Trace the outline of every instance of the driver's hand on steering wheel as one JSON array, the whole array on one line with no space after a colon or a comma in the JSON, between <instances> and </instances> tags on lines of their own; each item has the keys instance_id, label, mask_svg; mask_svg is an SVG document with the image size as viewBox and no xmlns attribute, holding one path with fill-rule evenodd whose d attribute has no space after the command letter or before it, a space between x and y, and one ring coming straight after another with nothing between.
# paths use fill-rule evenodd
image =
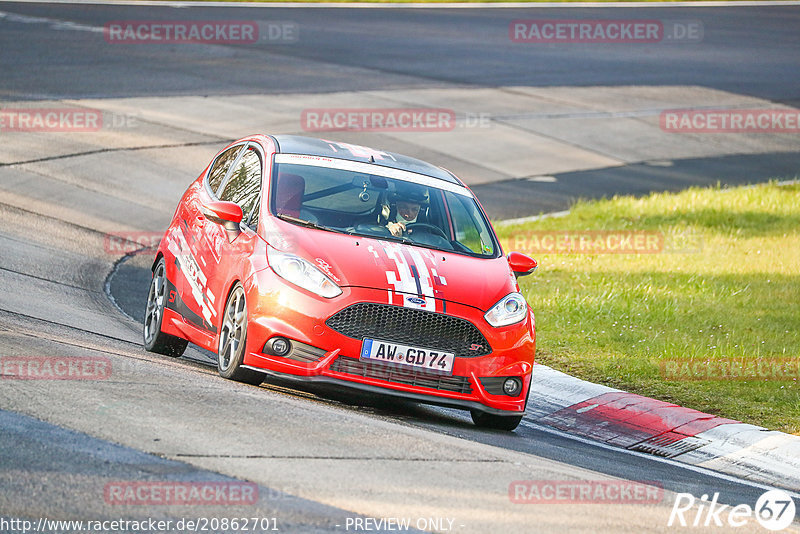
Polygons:
<instances>
[{"instance_id":1,"label":"driver's hand on steering wheel","mask_svg":"<svg viewBox=\"0 0 800 534\"><path fill-rule=\"evenodd\" d=\"M401 222L390 222L387 226L391 234L396 237L401 237L404 231L406 230L405 223Z\"/></svg>"}]
</instances>

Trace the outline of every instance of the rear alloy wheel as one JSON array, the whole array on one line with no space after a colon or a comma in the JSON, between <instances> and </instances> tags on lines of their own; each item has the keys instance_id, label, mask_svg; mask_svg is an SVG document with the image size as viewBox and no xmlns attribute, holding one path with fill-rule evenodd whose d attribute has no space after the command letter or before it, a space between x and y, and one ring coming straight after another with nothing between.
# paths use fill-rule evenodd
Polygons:
<instances>
[{"instance_id":1,"label":"rear alloy wheel","mask_svg":"<svg viewBox=\"0 0 800 534\"><path fill-rule=\"evenodd\" d=\"M522 416L504 416L492 414L474 409L470 411L472 419L475 425L482 428L495 429L499 430L512 431L517 428L522 419Z\"/></svg>"},{"instance_id":2,"label":"rear alloy wheel","mask_svg":"<svg viewBox=\"0 0 800 534\"><path fill-rule=\"evenodd\" d=\"M165 261L162 256L158 262L153 272L153 276L148 295L143 328L143 334L144 346L146 350L173 357L180 357L184 352L188 344L187 340L171 335L163 333L161 329L166 301L166 292L167 280L165 272Z\"/></svg>"},{"instance_id":3,"label":"rear alloy wheel","mask_svg":"<svg viewBox=\"0 0 800 534\"><path fill-rule=\"evenodd\" d=\"M258 386L266 376L262 373L241 367L245 350L247 330L247 308L245 292L241 284L237 282L230 294L223 314L219 340L218 355L218 373L224 378Z\"/></svg>"}]
</instances>

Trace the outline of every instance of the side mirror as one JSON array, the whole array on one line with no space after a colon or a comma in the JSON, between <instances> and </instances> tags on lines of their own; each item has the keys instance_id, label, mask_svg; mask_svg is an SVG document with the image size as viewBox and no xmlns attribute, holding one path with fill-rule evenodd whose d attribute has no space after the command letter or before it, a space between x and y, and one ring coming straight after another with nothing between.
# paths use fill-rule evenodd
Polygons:
<instances>
[{"instance_id":1,"label":"side mirror","mask_svg":"<svg viewBox=\"0 0 800 534\"><path fill-rule=\"evenodd\" d=\"M222 225L228 234L228 241L231 242L241 233L240 224L243 218L243 212L241 207L237 204L233 202L224 201L208 202L201 207L201 211L204 217L210 221Z\"/></svg>"},{"instance_id":2,"label":"side mirror","mask_svg":"<svg viewBox=\"0 0 800 534\"><path fill-rule=\"evenodd\" d=\"M538 265L537 261L524 254L517 252L510 252L507 257L511 269L517 278L528 275L535 271Z\"/></svg>"}]
</instances>

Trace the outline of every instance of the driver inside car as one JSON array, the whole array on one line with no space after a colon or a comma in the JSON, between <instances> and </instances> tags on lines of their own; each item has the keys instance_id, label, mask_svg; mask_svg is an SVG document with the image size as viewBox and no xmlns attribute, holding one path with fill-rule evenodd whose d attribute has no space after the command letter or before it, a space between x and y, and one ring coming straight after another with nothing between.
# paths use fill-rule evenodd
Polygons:
<instances>
[{"instance_id":1,"label":"driver inside car","mask_svg":"<svg viewBox=\"0 0 800 534\"><path fill-rule=\"evenodd\" d=\"M427 192L422 186L406 185L402 186L398 185L398 189L394 195L395 198L394 209L390 211L390 220L387 225L387 227L393 236L400 237L407 231L407 225L417 222L422 207L428 205Z\"/></svg>"}]
</instances>

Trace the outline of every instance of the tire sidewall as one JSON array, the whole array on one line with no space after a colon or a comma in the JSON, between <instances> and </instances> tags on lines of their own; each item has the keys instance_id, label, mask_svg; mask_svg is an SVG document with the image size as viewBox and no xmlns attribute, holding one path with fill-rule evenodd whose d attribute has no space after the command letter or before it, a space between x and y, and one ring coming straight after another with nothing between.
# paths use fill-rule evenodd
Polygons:
<instances>
[{"instance_id":1,"label":"tire sidewall","mask_svg":"<svg viewBox=\"0 0 800 534\"><path fill-rule=\"evenodd\" d=\"M247 296L243 286L240 282L236 282L229 293L223 313L227 313L232 297L239 287L242 291L242 297L244 301L244 313L245 315L242 328L242 340L236 354L232 355L231 359L227 368L223 369L221 366L220 349L221 350L222 335L221 330L223 325L220 325L220 334L217 346L217 366L219 374L226 378L231 378L241 366L246 347L248 328L248 313Z\"/></svg>"},{"instance_id":2,"label":"tire sidewall","mask_svg":"<svg viewBox=\"0 0 800 534\"><path fill-rule=\"evenodd\" d=\"M161 329L164 316L164 312L166 308L166 297L161 306L157 323L153 329L150 342L148 342L145 332L147 317L147 306L155 278L155 274L160 268L163 269L164 275L164 279L163 283L166 284L167 280L166 273L166 262L162 256L157 263L152 276L150 287L148 290L148 301L145 310L145 323L142 330L144 348L149 351L153 351L159 341L160 336L163 336Z\"/></svg>"}]
</instances>

